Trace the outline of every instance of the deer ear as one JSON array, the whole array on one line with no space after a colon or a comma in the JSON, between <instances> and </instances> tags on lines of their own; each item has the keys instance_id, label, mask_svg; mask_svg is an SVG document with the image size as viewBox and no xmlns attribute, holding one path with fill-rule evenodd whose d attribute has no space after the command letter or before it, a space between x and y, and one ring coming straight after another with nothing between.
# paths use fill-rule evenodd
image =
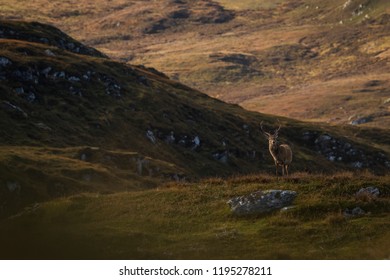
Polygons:
<instances>
[{"instance_id":1,"label":"deer ear","mask_svg":"<svg viewBox=\"0 0 390 280\"><path fill-rule=\"evenodd\" d=\"M271 136L270 133L264 132L263 133L267 139Z\"/></svg>"}]
</instances>

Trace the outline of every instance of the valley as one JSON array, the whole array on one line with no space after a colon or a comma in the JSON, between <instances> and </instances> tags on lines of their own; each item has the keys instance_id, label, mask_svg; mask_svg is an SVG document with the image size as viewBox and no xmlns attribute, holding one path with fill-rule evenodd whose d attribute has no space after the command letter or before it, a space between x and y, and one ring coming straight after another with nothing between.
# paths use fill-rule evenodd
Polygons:
<instances>
[{"instance_id":1,"label":"valley","mask_svg":"<svg viewBox=\"0 0 390 280\"><path fill-rule=\"evenodd\" d=\"M222 1L136 0L87 1L0 0L0 238L2 259L353 259L389 259L389 236L390 102L389 49L390 7L386 0L346 1L293 0L263 1ZM229 210L227 200L256 191L272 189L291 190L298 194L289 210L237 218ZM262 122L269 132L281 126L278 140L291 146L294 154L290 177L275 177L274 162L268 150L268 142L259 129ZM355 195L363 188L375 188L379 194L374 197ZM359 209L359 215L351 215L353 209Z\"/></svg>"}]
</instances>

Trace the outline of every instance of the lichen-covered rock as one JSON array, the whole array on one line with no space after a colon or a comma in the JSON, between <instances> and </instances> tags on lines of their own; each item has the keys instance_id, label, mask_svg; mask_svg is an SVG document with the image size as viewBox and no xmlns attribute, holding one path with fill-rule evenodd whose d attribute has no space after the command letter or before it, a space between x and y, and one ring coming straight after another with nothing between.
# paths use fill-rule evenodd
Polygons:
<instances>
[{"instance_id":1,"label":"lichen-covered rock","mask_svg":"<svg viewBox=\"0 0 390 280\"><path fill-rule=\"evenodd\" d=\"M295 191L285 190L269 190L261 191L262 190L254 192L248 195L236 197L231 199L227 202L229 205L233 214L239 216L258 214L267 213L291 205L297 195Z\"/></svg>"}]
</instances>

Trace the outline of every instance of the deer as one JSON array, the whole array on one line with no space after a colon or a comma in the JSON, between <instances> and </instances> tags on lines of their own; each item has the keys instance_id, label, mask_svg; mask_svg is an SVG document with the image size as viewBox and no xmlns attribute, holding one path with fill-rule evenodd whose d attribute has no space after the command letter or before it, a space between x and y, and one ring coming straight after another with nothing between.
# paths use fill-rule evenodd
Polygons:
<instances>
[{"instance_id":1,"label":"deer","mask_svg":"<svg viewBox=\"0 0 390 280\"><path fill-rule=\"evenodd\" d=\"M269 142L269 151L274 160L276 169L276 176L278 176L278 167L281 166L282 168L282 175L283 177L286 173L287 177L289 175L288 168L292 161L292 155L293 157L292 151L289 145L287 144L280 144L278 141L278 134L281 127L279 120L278 119L279 125L279 127L275 130L273 134L268 132L264 131L263 126L262 127L263 122L260 123L260 127L263 134L265 135Z\"/></svg>"}]
</instances>

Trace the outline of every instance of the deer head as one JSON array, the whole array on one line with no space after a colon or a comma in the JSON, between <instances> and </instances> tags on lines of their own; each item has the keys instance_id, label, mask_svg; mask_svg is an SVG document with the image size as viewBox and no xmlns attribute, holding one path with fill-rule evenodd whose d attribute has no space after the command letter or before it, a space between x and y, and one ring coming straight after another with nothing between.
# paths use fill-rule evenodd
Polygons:
<instances>
[{"instance_id":1,"label":"deer head","mask_svg":"<svg viewBox=\"0 0 390 280\"><path fill-rule=\"evenodd\" d=\"M263 128L262 124L264 123L262 121L260 125L261 130L263 133L267 138L269 142L269 146L272 147L276 146L278 142L277 140L278 136L278 133L281 127L280 121L278 119L279 126L274 132L273 134L269 132L266 132Z\"/></svg>"}]
</instances>

